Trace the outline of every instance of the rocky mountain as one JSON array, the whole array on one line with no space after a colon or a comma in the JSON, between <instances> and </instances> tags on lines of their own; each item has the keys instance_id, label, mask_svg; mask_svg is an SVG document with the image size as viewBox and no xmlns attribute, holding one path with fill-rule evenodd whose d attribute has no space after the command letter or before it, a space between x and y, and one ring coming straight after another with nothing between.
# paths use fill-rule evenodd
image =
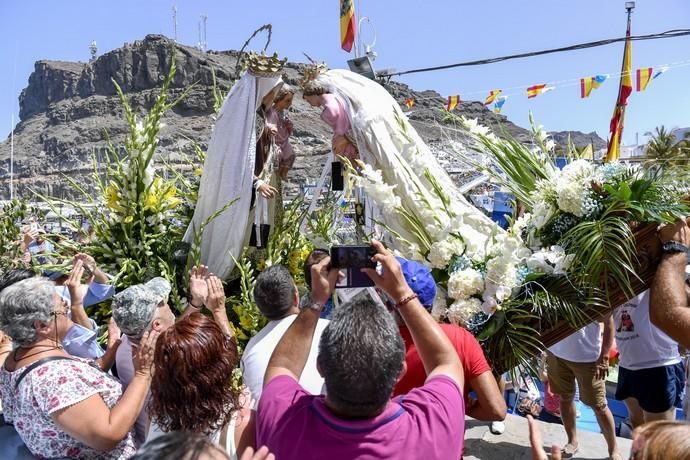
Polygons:
<instances>
[{"instance_id":1,"label":"rocky mountain","mask_svg":"<svg viewBox=\"0 0 690 460\"><path fill-rule=\"evenodd\" d=\"M31 190L60 197L72 197L74 193L64 176L72 178L88 190L92 189L93 157L97 165L104 160L108 136L115 146L121 145L128 131L113 80L119 84L135 111L150 109L171 64L172 51L175 46L177 71L170 93L172 100L187 90L188 94L163 119L165 125L160 134L160 146L156 161L172 163L181 169L192 169L185 156L193 152L193 140L205 148L210 137L214 115L213 72L220 88L228 88L235 71L237 51L215 51L207 52L175 43L161 35L149 35L143 39L106 53L89 63L38 60L26 86L20 96L20 121L14 133L14 157L15 191L17 196L32 198ZM391 82L384 85L400 104L411 96L419 100L408 114L409 119L449 171L461 179L471 174L448 152L467 142L466 135L451 122L444 120L444 97L433 91L416 92L401 83ZM297 93L290 116L294 126L293 146L297 157L286 191L295 192L300 183L314 181L319 175L330 146L331 131L320 119L318 110L310 107ZM492 114L481 102L462 102L456 114L479 119L481 123L494 128L500 127L520 140L529 140L528 131L513 124L503 116ZM9 197L10 137L0 143L0 200ZM285 70L288 83L297 84L301 64L289 64Z\"/></svg>"}]
</instances>

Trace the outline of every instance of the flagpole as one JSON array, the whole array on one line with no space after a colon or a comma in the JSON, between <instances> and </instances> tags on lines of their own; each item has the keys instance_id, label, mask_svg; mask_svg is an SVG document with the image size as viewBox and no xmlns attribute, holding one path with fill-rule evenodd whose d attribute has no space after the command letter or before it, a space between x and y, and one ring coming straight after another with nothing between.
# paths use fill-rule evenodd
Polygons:
<instances>
[{"instance_id":1,"label":"flagpole","mask_svg":"<svg viewBox=\"0 0 690 460\"><path fill-rule=\"evenodd\" d=\"M625 3L627 15L626 38L621 68L621 74L619 82L619 89L614 112L614 118L619 112L619 117L616 129L616 133L612 132L610 142L608 146L605 161L617 160L619 155L623 122L625 114L625 104L621 104L621 100L623 95L623 89L626 70L626 61L628 50L628 45L631 34L631 15L635 5L635 1L629 1ZM615 158L611 157L614 150L616 153Z\"/></svg>"}]
</instances>

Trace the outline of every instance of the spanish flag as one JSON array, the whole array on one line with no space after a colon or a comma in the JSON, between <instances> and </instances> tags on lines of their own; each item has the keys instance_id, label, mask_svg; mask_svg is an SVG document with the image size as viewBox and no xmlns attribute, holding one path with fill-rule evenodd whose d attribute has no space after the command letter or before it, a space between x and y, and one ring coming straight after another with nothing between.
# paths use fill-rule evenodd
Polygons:
<instances>
[{"instance_id":1,"label":"spanish flag","mask_svg":"<svg viewBox=\"0 0 690 460\"><path fill-rule=\"evenodd\" d=\"M644 91L652 78L653 68L649 67L647 68L641 68L637 69L636 74L636 91L639 92Z\"/></svg>"},{"instance_id":2,"label":"spanish flag","mask_svg":"<svg viewBox=\"0 0 690 460\"><path fill-rule=\"evenodd\" d=\"M354 43L356 27L355 22L354 5L353 0L340 0L340 16L341 46L343 50L350 52Z\"/></svg>"},{"instance_id":3,"label":"spanish flag","mask_svg":"<svg viewBox=\"0 0 690 460\"><path fill-rule=\"evenodd\" d=\"M489 95L488 96L485 100L484 105L489 105L493 103L501 92L502 90L498 89L500 90L491 90Z\"/></svg>"},{"instance_id":4,"label":"spanish flag","mask_svg":"<svg viewBox=\"0 0 690 460\"><path fill-rule=\"evenodd\" d=\"M613 114L610 125L610 136L606 158L606 162L614 161L618 159L620 155L620 145L623 129L625 109L629 95L632 93L632 79L630 25L630 19L628 19L628 24L626 34L627 38L625 44L622 71L617 102Z\"/></svg>"},{"instance_id":5,"label":"spanish flag","mask_svg":"<svg viewBox=\"0 0 690 460\"><path fill-rule=\"evenodd\" d=\"M594 77L585 77L580 80L581 86L581 98L585 98L590 96L592 89L596 89L600 87L608 77L608 75L598 75Z\"/></svg>"},{"instance_id":6,"label":"spanish flag","mask_svg":"<svg viewBox=\"0 0 690 460\"><path fill-rule=\"evenodd\" d=\"M415 102L415 101L414 97L409 97L404 103L408 110L412 108L414 106Z\"/></svg>"},{"instance_id":7,"label":"spanish flag","mask_svg":"<svg viewBox=\"0 0 690 460\"><path fill-rule=\"evenodd\" d=\"M453 110L459 105L460 101L460 97L459 95L456 95L452 96L448 96L447 108L448 112Z\"/></svg>"},{"instance_id":8,"label":"spanish flag","mask_svg":"<svg viewBox=\"0 0 690 460\"><path fill-rule=\"evenodd\" d=\"M529 99L534 98L542 93L553 89L553 87L547 87L546 84L536 84L538 85L534 85L527 88L527 95Z\"/></svg>"}]
</instances>

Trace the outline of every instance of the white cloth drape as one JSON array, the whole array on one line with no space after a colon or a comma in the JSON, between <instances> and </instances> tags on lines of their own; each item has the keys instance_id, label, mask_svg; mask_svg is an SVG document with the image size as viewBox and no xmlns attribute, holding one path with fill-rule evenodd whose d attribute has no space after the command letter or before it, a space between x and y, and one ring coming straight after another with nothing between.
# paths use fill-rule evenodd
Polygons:
<instances>
[{"instance_id":1,"label":"white cloth drape","mask_svg":"<svg viewBox=\"0 0 690 460\"><path fill-rule=\"evenodd\" d=\"M424 170L428 169L431 175L450 199L452 204L476 230L488 235L498 227L489 218L467 201L402 112L398 104L386 90L378 83L347 70L335 69L327 72L319 77L331 93L339 97L346 107L361 159L376 169L381 170L384 181L390 185L396 185L396 192L406 209L414 211L424 222L421 195L437 209L442 209L442 204L433 191L432 183L424 176ZM376 217L409 241L416 241L408 229L408 225L395 215L387 214Z\"/></svg>"},{"instance_id":2,"label":"white cloth drape","mask_svg":"<svg viewBox=\"0 0 690 460\"><path fill-rule=\"evenodd\" d=\"M204 227L201 243L201 262L209 267L210 271L223 279L228 277L235 266L232 257L239 258L245 241L245 231L249 217L256 155L256 112L264 96L280 83L280 77L268 78L254 76L247 71L233 86L222 106L209 143L200 184L199 194L193 218L183 239L190 244L193 240L195 228L197 232L207 219L232 200L238 198L238 200Z\"/></svg>"}]
</instances>

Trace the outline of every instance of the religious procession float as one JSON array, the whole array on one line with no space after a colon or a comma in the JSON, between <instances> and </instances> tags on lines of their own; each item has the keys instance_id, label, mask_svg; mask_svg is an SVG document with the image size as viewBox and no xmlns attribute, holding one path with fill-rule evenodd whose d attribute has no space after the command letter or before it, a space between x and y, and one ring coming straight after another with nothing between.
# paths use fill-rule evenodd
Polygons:
<instances>
[{"instance_id":1,"label":"religious procession float","mask_svg":"<svg viewBox=\"0 0 690 460\"><path fill-rule=\"evenodd\" d=\"M269 265L285 264L303 290L302 263L314 247L379 239L402 256L429 265L440 289L432 313L437 320L463 325L479 339L496 369L508 370L527 363L543 349L649 287L660 250L655 227L689 215L687 173L677 170L579 158L574 150L568 153L568 163L561 169L555 165L554 142L532 122L533 141L530 146L447 111L447 118L467 131L473 146L456 154L514 197L513 214L505 230L469 202L412 126L401 106L379 83L347 70L329 70L315 63L304 67L299 87L287 89L280 76L285 60L263 54L242 53L237 61L241 72L227 94L215 90L217 111L213 133L205 152L198 146L192 175L154 166L162 115L180 100L170 101L167 92L176 72L173 51L169 73L153 106L145 116L133 109L115 81L130 132L121 155L120 146L110 145L106 171L95 169L99 192L95 197L71 182L84 198L69 202L46 196L38 197L56 207L62 204L78 210L92 225L92 236L79 242L63 241L56 248L65 255L80 250L91 254L115 279L116 286L126 286L164 275L174 285L171 304L184 306L185 276L191 266L202 263L229 283L228 309L240 341L249 339L265 322L250 298L255 275ZM279 104L287 98L302 97L322 111L321 119L333 129L332 149L312 201L298 198L285 207L281 199L281 179L286 137L292 129ZM4 209L3 242L19 238L12 224L29 211L20 202L11 202ZM354 237L342 242L342 203L353 199L360 210ZM329 182L335 182L333 161L342 164L342 190L330 191ZM11 263L16 255L4 254L3 263Z\"/></svg>"}]
</instances>

